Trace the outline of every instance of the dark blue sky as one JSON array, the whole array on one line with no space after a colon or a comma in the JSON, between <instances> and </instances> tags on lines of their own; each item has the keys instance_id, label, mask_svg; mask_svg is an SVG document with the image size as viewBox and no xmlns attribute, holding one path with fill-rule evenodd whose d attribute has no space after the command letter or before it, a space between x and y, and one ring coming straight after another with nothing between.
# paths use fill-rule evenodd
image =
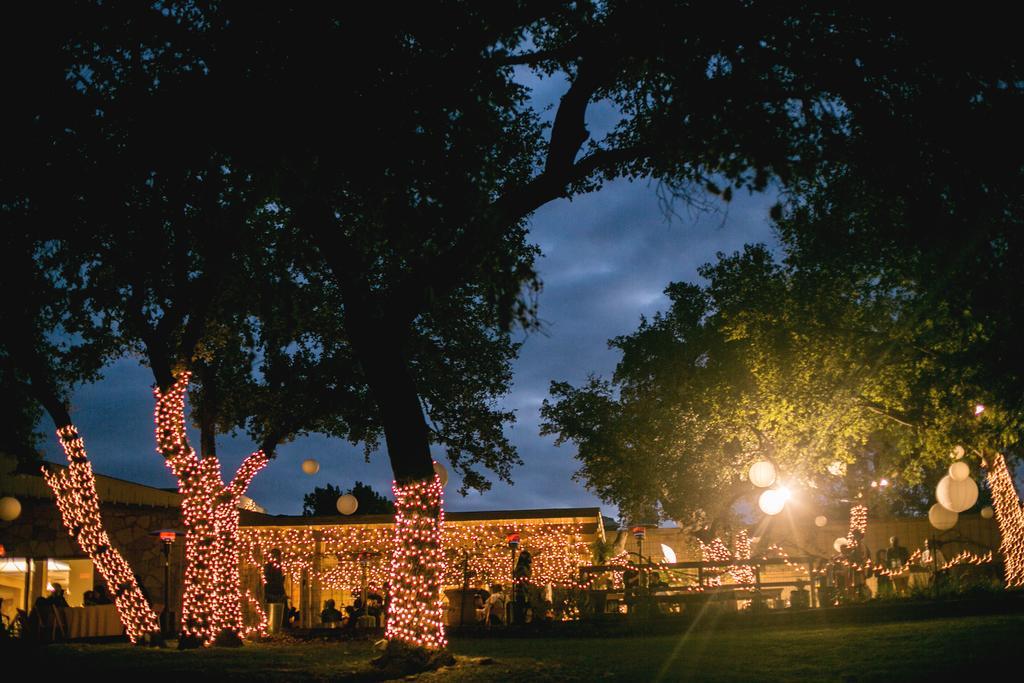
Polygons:
<instances>
[{"instance_id":1,"label":"dark blue sky","mask_svg":"<svg viewBox=\"0 0 1024 683\"><path fill-rule=\"evenodd\" d=\"M496 482L491 492L459 497L456 482L449 483L447 505L451 511L600 505L600 501L571 479L577 467L571 444L556 449L551 438L539 436L539 409L552 379L580 383L591 373L610 375L618 358L607 347L608 338L635 330L641 315L650 315L668 304L662 291L670 281L695 280L697 267L715 257L716 252L733 252L749 242L774 242L767 215L775 195L738 195L718 213L696 214L679 205L679 215L667 222L654 183L615 181L596 194L552 203L539 210L531 222L531 239L543 249L537 268L545 285L539 303L544 332L528 335L515 366L515 385L503 403L516 411L518 422L508 431L525 464L513 472L514 486ZM152 424L152 374L135 359L123 359L110 367L101 382L79 388L72 399L72 415L80 429L97 472L160 487L173 487L176 483L155 451ZM304 494L330 483L346 488L358 479L389 495L391 476L386 456L379 452L366 464L360 448L335 439L311 436L280 447L278 456L253 482L249 494L273 514L299 514ZM566 83L557 77L539 81L523 69L518 78L533 89L534 106L549 119ZM222 439L218 450L228 478L252 447L246 439ZM600 102L588 111L588 128L598 140L618 119L613 108ZM299 464L306 458L317 458L322 468L314 477L303 474ZM64 461L54 438L49 437L45 447L46 459ZM42 427L52 435L52 425L45 419ZM606 506L605 514L617 513Z\"/></svg>"},{"instance_id":2,"label":"dark blue sky","mask_svg":"<svg viewBox=\"0 0 1024 683\"><path fill-rule=\"evenodd\" d=\"M545 254L538 263L544 286L539 305L545 331L527 336L515 368L515 386L504 402L517 412L518 422L509 432L525 463L514 472L514 487L496 482L491 492L460 497L450 482L447 503L450 510L471 510L600 505L598 500L570 477L577 468L571 444L555 449L551 438L538 436L539 410L551 380L583 381L589 373L610 374L618 356L607 348L607 338L635 330L641 315L650 315L668 304L662 291L670 280L696 280L696 268L720 251L732 252L747 242L773 240L767 216L772 196L737 196L724 213L677 217L668 223L659 207L654 184L617 181L595 194L546 206L532 220L531 237ZM97 472L160 487L172 487L176 484L153 447L151 373L134 359L124 359L111 366L101 382L79 388L72 398L73 417L80 429ZM303 494L331 482L346 488L359 479L389 494L391 477L388 462L382 452L365 464L360 447L313 435L282 446L278 457L254 481L249 494L273 514L301 513ZM219 449L225 468L234 470L251 447L245 439L224 439ZM301 473L300 462L309 456L321 462L320 472L312 477ZM64 461L53 436L46 440L46 459ZM43 427L52 434L48 419Z\"/></svg>"}]
</instances>

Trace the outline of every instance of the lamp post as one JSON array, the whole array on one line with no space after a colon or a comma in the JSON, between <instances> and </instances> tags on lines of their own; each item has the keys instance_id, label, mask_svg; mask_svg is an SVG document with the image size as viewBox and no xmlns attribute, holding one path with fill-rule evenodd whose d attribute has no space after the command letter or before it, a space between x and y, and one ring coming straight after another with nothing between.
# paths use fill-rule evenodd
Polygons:
<instances>
[{"instance_id":1,"label":"lamp post","mask_svg":"<svg viewBox=\"0 0 1024 683\"><path fill-rule=\"evenodd\" d=\"M163 608L159 617L161 632L165 638L173 637L175 631L173 613L169 610L170 592L170 555L171 547L178 536L183 536L183 532L171 529L161 529L150 534L158 537L163 545L162 551L164 556L164 583Z\"/></svg>"}]
</instances>

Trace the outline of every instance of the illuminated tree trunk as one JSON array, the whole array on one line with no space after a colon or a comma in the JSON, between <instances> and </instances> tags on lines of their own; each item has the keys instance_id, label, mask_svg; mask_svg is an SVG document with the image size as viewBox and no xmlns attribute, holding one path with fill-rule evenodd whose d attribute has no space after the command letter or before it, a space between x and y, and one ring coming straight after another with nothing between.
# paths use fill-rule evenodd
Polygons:
<instances>
[{"instance_id":1,"label":"illuminated tree trunk","mask_svg":"<svg viewBox=\"0 0 1024 683\"><path fill-rule=\"evenodd\" d=\"M200 459L189 445L185 429L184 400L190 377L186 371L166 393L156 389L156 435L159 451L179 482L179 490L183 497L182 514L185 531L185 570L182 615L182 645L186 647L201 644L239 644L244 631L238 561L239 502L254 477L269 461L262 449L248 456L229 485L223 483L219 460L213 455Z\"/></svg>"},{"instance_id":2,"label":"illuminated tree trunk","mask_svg":"<svg viewBox=\"0 0 1024 683\"><path fill-rule=\"evenodd\" d=\"M157 617L143 595L131 567L111 542L103 527L94 475L81 438L73 425L67 424L57 429L57 435L68 461L68 468L53 475L44 468L43 474L47 483L54 492L63 521L70 534L89 556L113 593L119 617L131 642L135 643L146 638L156 641L161 636Z\"/></svg>"},{"instance_id":3,"label":"illuminated tree trunk","mask_svg":"<svg viewBox=\"0 0 1024 683\"><path fill-rule=\"evenodd\" d=\"M395 481L393 487L396 506L395 540L389 578L390 588L386 633L389 643L388 654L403 656L411 651L424 667L440 661L437 656L447 645L441 610L443 498L440 482L434 471L430 448L429 433L417 390L400 342L401 334L354 335L365 368L368 382L379 412ZM378 329L377 325L365 321L353 328L362 331Z\"/></svg>"},{"instance_id":4,"label":"illuminated tree trunk","mask_svg":"<svg viewBox=\"0 0 1024 683\"><path fill-rule=\"evenodd\" d=\"M1024 586L1024 510L1012 476L1002 454L997 453L989 458L987 480L992 494L996 518L1001 536L1000 551L1004 559L1005 582L1008 587L1017 587Z\"/></svg>"},{"instance_id":5,"label":"illuminated tree trunk","mask_svg":"<svg viewBox=\"0 0 1024 683\"><path fill-rule=\"evenodd\" d=\"M400 485L396 482L393 487L396 508L395 529L395 541L390 574L390 598L386 638L399 641L407 645L428 650L441 650L447 645L442 618L443 606L440 589L444 566L444 558L441 546L443 527L443 491L439 476L435 474L432 480Z\"/></svg>"}]
</instances>

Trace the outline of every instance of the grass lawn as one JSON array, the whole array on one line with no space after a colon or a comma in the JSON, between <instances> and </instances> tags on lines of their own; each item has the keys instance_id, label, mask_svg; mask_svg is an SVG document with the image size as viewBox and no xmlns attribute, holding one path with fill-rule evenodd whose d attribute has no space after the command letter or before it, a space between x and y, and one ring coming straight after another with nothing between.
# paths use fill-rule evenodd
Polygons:
<instances>
[{"instance_id":1,"label":"grass lawn","mask_svg":"<svg viewBox=\"0 0 1024 683\"><path fill-rule=\"evenodd\" d=\"M458 660L458 665L415 677L421 681L681 681L923 681L968 680L972 677L1010 676L1011 681L1020 675L1024 632L1024 614L940 619L879 624L837 626L826 629L805 628L716 630L707 624L686 634L611 638L482 638L453 640L451 648ZM51 677L99 671L114 675L106 681L205 680L286 681L381 680L368 661L375 655L369 642L293 643L264 642L237 650L211 649L184 652L113 645L54 645L32 651L4 653L9 666L11 656L31 658L30 669Z\"/></svg>"}]
</instances>

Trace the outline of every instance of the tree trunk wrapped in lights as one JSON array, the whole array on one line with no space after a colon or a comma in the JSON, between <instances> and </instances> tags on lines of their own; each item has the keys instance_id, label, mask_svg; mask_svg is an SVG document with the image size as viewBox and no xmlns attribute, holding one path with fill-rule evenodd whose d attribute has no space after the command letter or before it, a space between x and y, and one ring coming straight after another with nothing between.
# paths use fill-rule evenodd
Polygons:
<instances>
[{"instance_id":1,"label":"tree trunk wrapped in lights","mask_svg":"<svg viewBox=\"0 0 1024 683\"><path fill-rule=\"evenodd\" d=\"M157 616L143 595L131 567L111 542L103 527L94 475L81 438L73 425L67 424L56 431L69 464L67 469L54 474L44 468L43 473L46 482L54 492L63 521L70 534L90 557L114 595L119 617L131 642L135 643L147 637L157 639L160 631Z\"/></svg>"},{"instance_id":2,"label":"tree trunk wrapped in lights","mask_svg":"<svg viewBox=\"0 0 1024 683\"><path fill-rule=\"evenodd\" d=\"M156 435L158 450L179 482L179 490L183 497L182 512L186 534L184 590L182 612L182 641L189 644L238 643L245 631L241 606L241 592L238 567L239 551L238 545L239 503L252 480L269 460L262 449L247 456L230 485L223 484L219 460L211 455L200 459L188 443L185 427L184 400L191 374L187 372L180 375L172 387L165 392L156 389Z\"/></svg>"},{"instance_id":3,"label":"tree trunk wrapped in lights","mask_svg":"<svg viewBox=\"0 0 1024 683\"><path fill-rule=\"evenodd\" d=\"M864 505L858 504L851 507L848 533L846 538L851 547L855 547L866 533L868 514L868 508Z\"/></svg>"},{"instance_id":4,"label":"tree trunk wrapped in lights","mask_svg":"<svg viewBox=\"0 0 1024 683\"><path fill-rule=\"evenodd\" d=\"M1001 536L1000 551L1004 559L1005 582L1008 587L1017 587L1024 586L1024 511L1011 474L1002 454L997 453L989 458L987 479L992 495L997 520Z\"/></svg>"},{"instance_id":5,"label":"tree trunk wrapped in lights","mask_svg":"<svg viewBox=\"0 0 1024 683\"><path fill-rule=\"evenodd\" d=\"M441 580L445 561L441 543L443 527L443 487L436 473L432 479L403 485L393 484L396 511L395 524L395 540L390 573L390 594L386 638L411 647L434 651L444 649L447 644L442 617Z\"/></svg>"}]
</instances>

